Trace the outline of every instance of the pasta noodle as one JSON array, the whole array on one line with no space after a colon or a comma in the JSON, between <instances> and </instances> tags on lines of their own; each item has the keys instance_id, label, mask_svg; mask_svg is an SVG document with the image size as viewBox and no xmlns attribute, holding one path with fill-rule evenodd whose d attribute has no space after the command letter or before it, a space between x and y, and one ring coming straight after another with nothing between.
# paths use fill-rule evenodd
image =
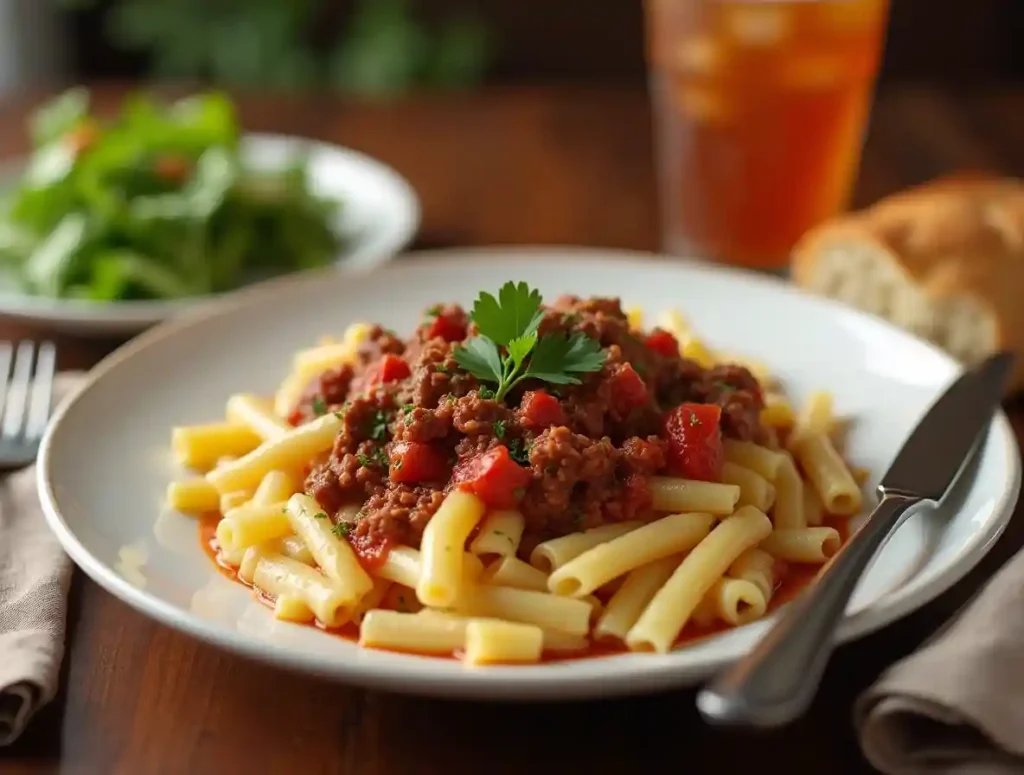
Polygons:
<instances>
[{"instance_id":1,"label":"pasta noodle","mask_svg":"<svg viewBox=\"0 0 1024 775\"><path fill-rule=\"evenodd\" d=\"M752 507L744 507L724 520L699 544L686 556L663 587L657 592L627 635L626 642L631 650L652 650L663 654L668 651L700 600L742 552L758 544L771 533L772 527L766 515Z\"/></svg>"},{"instance_id":2,"label":"pasta noodle","mask_svg":"<svg viewBox=\"0 0 1024 775\"><path fill-rule=\"evenodd\" d=\"M246 426L263 441L278 438L290 431L291 427L273 412L271 402L263 400L251 394L238 394L230 397L226 406L226 417L228 421Z\"/></svg>"},{"instance_id":3,"label":"pasta noodle","mask_svg":"<svg viewBox=\"0 0 1024 775\"><path fill-rule=\"evenodd\" d=\"M750 442L725 439L723 445L725 460L750 470L762 477L770 483L775 481L782 459L780 453Z\"/></svg>"},{"instance_id":4,"label":"pasta noodle","mask_svg":"<svg viewBox=\"0 0 1024 775\"><path fill-rule=\"evenodd\" d=\"M775 502L771 516L775 529L787 529L800 528L806 526L806 521L804 505L804 489L802 480L793 460L787 453L782 453L782 462L775 480Z\"/></svg>"},{"instance_id":5,"label":"pasta noodle","mask_svg":"<svg viewBox=\"0 0 1024 775\"><path fill-rule=\"evenodd\" d=\"M539 626L492 620L471 620L465 626L465 661L471 665L523 662L527 663L539 661L543 648L544 634Z\"/></svg>"},{"instance_id":6,"label":"pasta noodle","mask_svg":"<svg viewBox=\"0 0 1024 775\"><path fill-rule=\"evenodd\" d=\"M291 528L307 547L324 575L336 584L346 597L345 603L355 603L373 588L372 580L359 563L349 543L336 537L332 531L329 520L316 501L304 494L294 494L288 502L285 511Z\"/></svg>"},{"instance_id":7,"label":"pasta noodle","mask_svg":"<svg viewBox=\"0 0 1024 775\"><path fill-rule=\"evenodd\" d=\"M625 642L627 633L659 589L663 586L681 562L682 555L667 557L631 571L626 577L624 582L610 599L594 629L595 637L601 639L612 638Z\"/></svg>"},{"instance_id":8,"label":"pasta noodle","mask_svg":"<svg viewBox=\"0 0 1024 775\"><path fill-rule=\"evenodd\" d=\"M223 457L244 455L257 447L261 441L260 437L244 424L223 422L204 425L177 427L172 430L172 449L179 462L188 467L202 469L210 467Z\"/></svg>"},{"instance_id":9,"label":"pasta noodle","mask_svg":"<svg viewBox=\"0 0 1024 775\"><path fill-rule=\"evenodd\" d=\"M722 467L722 482L739 487L740 493L737 505L742 506L749 505L766 512L770 510L776 499L776 490L771 483L760 475L749 469L737 464L726 461Z\"/></svg>"},{"instance_id":10,"label":"pasta noodle","mask_svg":"<svg viewBox=\"0 0 1024 775\"><path fill-rule=\"evenodd\" d=\"M740 488L735 485L666 477L652 477L650 483L653 508L658 511L683 512L701 512L716 515L728 515L734 511L740 496Z\"/></svg>"},{"instance_id":11,"label":"pasta noodle","mask_svg":"<svg viewBox=\"0 0 1024 775\"><path fill-rule=\"evenodd\" d=\"M480 555L496 554L503 557L515 556L524 528L524 521L522 516L518 511L512 510L494 511L486 517L480 528L479 533L470 546L470 550L473 554Z\"/></svg>"},{"instance_id":12,"label":"pasta noodle","mask_svg":"<svg viewBox=\"0 0 1024 775\"><path fill-rule=\"evenodd\" d=\"M527 590L485 585L468 587L456 602L455 608L458 612L472 616L483 616L536 625L545 628L582 636L589 632L592 606L586 601Z\"/></svg>"},{"instance_id":13,"label":"pasta noodle","mask_svg":"<svg viewBox=\"0 0 1024 775\"><path fill-rule=\"evenodd\" d=\"M479 521L487 507L477 496L454 490L446 498L425 529L421 544L421 573L416 589L418 599L426 606L447 607L454 604L463 585L464 547L470 533Z\"/></svg>"},{"instance_id":14,"label":"pasta noodle","mask_svg":"<svg viewBox=\"0 0 1024 775\"><path fill-rule=\"evenodd\" d=\"M823 564L837 552L841 544L841 538L837 530L830 527L807 527L807 528L787 530L776 530L762 542L761 548L776 558L797 563Z\"/></svg>"},{"instance_id":15,"label":"pasta noodle","mask_svg":"<svg viewBox=\"0 0 1024 775\"><path fill-rule=\"evenodd\" d=\"M581 533L574 533L538 544L530 555L530 564L546 573L558 568L593 547L623 535L639 526L640 522L614 523L591 529Z\"/></svg>"},{"instance_id":16,"label":"pasta noodle","mask_svg":"<svg viewBox=\"0 0 1024 775\"><path fill-rule=\"evenodd\" d=\"M816 489L824 508L828 513L844 516L850 516L859 512L862 506L862 495L860 489L842 458L835 449L828 437L820 432L806 434L793 448L794 453L809 480Z\"/></svg>"},{"instance_id":17,"label":"pasta noodle","mask_svg":"<svg viewBox=\"0 0 1024 775\"><path fill-rule=\"evenodd\" d=\"M766 602L769 602L774 592L776 579L775 564L775 558L761 548L751 548L740 555L729 567L727 571L728 577L753 583L760 591Z\"/></svg>"},{"instance_id":18,"label":"pasta noodle","mask_svg":"<svg viewBox=\"0 0 1024 775\"><path fill-rule=\"evenodd\" d=\"M652 522L615 539L598 545L558 568L546 579L551 593L576 597L584 597L609 581L634 569L671 555L690 550L708 535L714 520L710 514L691 513L671 515Z\"/></svg>"},{"instance_id":19,"label":"pasta noodle","mask_svg":"<svg viewBox=\"0 0 1024 775\"><path fill-rule=\"evenodd\" d=\"M195 514L217 511L219 507L220 499L219 493L204 479L192 479L181 481L171 482L167 489L167 498L168 504L171 508L184 513Z\"/></svg>"},{"instance_id":20,"label":"pasta noodle","mask_svg":"<svg viewBox=\"0 0 1024 775\"><path fill-rule=\"evenodd\" d=\"M548 591L548 577L545 573L533 566L513 556L508 556L501 558L485 568L480 577L481 583L538 591Z\"/></svg>"},{"instance_id":21,"label":"pasta noodle","mask_svg":"<svg viewBox=\"0 0 1024 775\"><path fill-rule=\"evenodd\" d=\"M767 609L767 600L759 588L750 581L731 578L722 578L717 580L705 594L698 606L699 612L695 610L694 620L705 626L716 620L721 620L732 626L742 626L762 617Z\"/></svg>"}]
</instances>

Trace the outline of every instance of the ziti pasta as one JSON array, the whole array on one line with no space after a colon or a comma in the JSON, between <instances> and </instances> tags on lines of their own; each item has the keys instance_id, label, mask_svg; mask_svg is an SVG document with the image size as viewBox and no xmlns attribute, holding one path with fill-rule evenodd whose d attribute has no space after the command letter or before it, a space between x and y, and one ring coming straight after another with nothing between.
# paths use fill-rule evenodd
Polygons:
<instances>
[{"instance_id":1,"label":"ziti pasta","mask_svg":"<svg viewBox=\"0 0 1024 775\"><path fill-rule=\"evenodd\" d=\"M617 299L564 296L545 306L538 291L510 281L495 295L481 293L470 312L449 303L430 307L408 337L366 322L297 354L276 395L228 395L224 417L172 430L173 452L197 476L169 484L169 506L200 517L218 562L259 592L278 618L348 633L366 647L462 657L468 666L528 663L613 649L666 652L690 637L761 618L781 599L791 564L822 565L837 551L844 538L842 518L858 512L862 501L858 481L835 444L832 398L815 392L805 407L792 407L775 386L768 397L749 368L724 360L675 312L657 317L662 326L644 332L639 311L624 312Z\"/></svg>"}]
</instances>

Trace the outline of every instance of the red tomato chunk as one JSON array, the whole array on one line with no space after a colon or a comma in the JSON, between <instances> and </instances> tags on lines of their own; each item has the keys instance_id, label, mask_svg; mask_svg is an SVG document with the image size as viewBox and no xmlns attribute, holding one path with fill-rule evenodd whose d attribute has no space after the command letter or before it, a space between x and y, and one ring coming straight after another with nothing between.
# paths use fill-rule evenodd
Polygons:
<instances>
[{"instance_id":1,"label":"red tomato chunk","mask_svg":"<svg viewBox=\"0 0 1024 775\"><path fill-rule=\"evenodd\" d=\"M665 421L665 434L669 443L668 464L673 473L688 479L707 481L720 481L723 458L722 441L720 426L721 409L718 405L685 403L668 412Z\"/></svg>"},{"instance_id":2,"label":"red tomato chunk","mask_svg":"<svg viewBox=\"0 0 1024 775\"><path fill-rule=\"evenodd\" d=\"M432 320L427 329L427 338L434 338L439 337L450 342L463 341L466 336L466 327L458 318L449 315L439 314Z\"/></svg>"},{"instance_id":3,"label":"red tomato chunk","mask_svg":"<svg viewBox=\"0 0 1024 775\"><path fill-rule=\"evenodd\" d=\"M622 412L626 412L644 405L648 400L647 386L644 381L629 363L622 363L610 377L611 396L615 407Z\"/></svg>"},{"instance_id":4,"label":"red tomato chunk","mask_svg":"<svg viewBox=\"0 0 1024 775\"><path fill-rule=\"evenodd\" d=\"M350 534L347 538L362 567L369 572L376 570L385 562L392 545L392 540L386 537L382 539L375 539L369 534L359 536Z\"/></svg>"},{"instance_id":5,"label":"red tomato chunk","mask_svg":"<svg viewBox=\"0 0 1024 775\"><path fill-rule=\"evenodd\" d=\"M535 430L540 430L548 427L565 425L566 419L557 398L543 390L527 391L524 395L520 407L521 422L525 426Z\"/></svg>"},{"instance_id":6,"label":"red tomato chunk","mask_svg":"<svg viewBox=\"0 0 1024 775\"><path fill-rule=\"evenodd\" d=\"M411 375L411 370L408 364L401 357L391 354L384 354L381 358L378 364L374 364L373 371L369 378L369 384L383 383L387 383L407 378Z\"/></svg>"},{"instance_id":7,"label":"red tomato chunk","mask_svg":"<svg viewBox=\"0 0 1024 775\"><path fill-rule=\"evenodd\" d=\"M448 466L443 454L427 443L401 441L392 443L389 448L390 480L395 483L411 483L444 481L448 475Z\"/></svg>"},{"instance_id":8,"label":"red tomato chunk","mask_svg":"<svg viewBox=\"0 0 1024 775\"><path fill-rule=\"evenodd\" d=\"M532 477L530 470L522 467L512 460L506 447L499 445L478 456L464 460L457 465L452 475L452 480L460 489L475 494L490 508L506 509L514 507L523 496L525 489Z\"/></svg>"},{"instance_id":9,"label":"red tomato chunk","mask_svg":"<svg viewBox=\"0 0 1024 775\"><path fill-rule=\"evenodd\" d=\"M669 332L659 328L655 328L647 338L645 343L647 348L666 357L679 356L679 344L676 338Z\"/></svg>"}]
</instances>

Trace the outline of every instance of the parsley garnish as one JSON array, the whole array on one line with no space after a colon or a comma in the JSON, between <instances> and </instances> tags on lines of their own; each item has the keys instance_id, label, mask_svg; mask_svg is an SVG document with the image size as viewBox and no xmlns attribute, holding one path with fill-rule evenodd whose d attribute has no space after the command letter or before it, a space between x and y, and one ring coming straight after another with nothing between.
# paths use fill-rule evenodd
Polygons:
<instances>
[{"instance_id":1,"label":"parsley garnish","mask_svg":"<svg viewBox=\"0 0 1024 775\"><path fill-rule=\"evenodd\" d=\"M323 398L319 395L314 397L312 404L312 408L316 416L323 416L327 411L327 406Z\"/></svg>"},{"instance_id":2,"label":"parsley garnish","mask_svg":"<svg viewBox=\"0 0 1024 775\"><path fill-rule=\"evenodd\" d=\"M451 370L443 363L438 363L433 366L434 371L439 373L450 374Z\"/></svg>"},{"instance_id":3,"label":"parsley garnish","mask_svg":"<svg viewBox=\"0 0 1024 775\"><path fill-rule=\"evenodd\" d=\"M432 319L438 317L441 311L441 305L437 304L427 309L424 316L428 319Z\"/></svg>"},{"instance_id":4,"label":"parsley garnish","mask_svg":"<svg viewBox=\"0 0 1024 775\"><path fill-rule=\"evenodd\" d=\"M530 446L526 444L520 439L514 439L507 444L509 452L509 456L517 463L524 466L530 465L529 454L529 450Z\"/></svg>"},{"instance_id":5,"label":"parsley garnish","mask_svg":"<svg viewBox=\"0 0 1024 775\"><path fill-rule=\"evenodd\" d=\"M407 415L411 413L416 407L412 404L404 404L401 409L402 413Z\"/></svg>"},{"instance_id":6,"label":"parsley garnish","mask_svg":"<svg viewBox=\"0 0 1024 775\"><path fill-rule=\"evenodd\" d=\"M363 453L357 453L356 457L358 461L362 467L371 467L371 459Z\"/></svg>"},{"instance_id":7,"label":"parsley garnish","mask_svg":"<svg viewBox=\"0 0 1024 775\"><path fill-rule=\"evenodd\" d=\"M337 523L332 529L332 532L338 537L346 537L350 534L353 527L352 523L344 521Z\"/></svg>"},{"instance_id":8,"label":"parsley garnish","mask_svg":"<svg viewBox=\"0 0 1024 775\"><path fill-rule=\"evenodd\" d=\"M478 394L481 399L493 399L495 396L495 391L485 386L481 386L478 390Z\"/></svg>"},{"instance_id":9,"label":"parsley garnish","mask_svg":"<svg viewBox=\"0 0 1024 775\"><path fill-rule=\"evenodd\" d=\"M385 440L388 430L388 419L386 413L382 410L378 410L371 418L371 423L369 433L369 437L374 440L379 441Z\"/></svg>"},{"instance_id":10,"label":"parsley garnish","mask_svg":"<svg viewBox=\"0 0 1024 775\"><path fill-rule=\"evenodd\" d=\"M504 437L506 428L505 427L505 422L502 420L498 420L493 422L493 430L494 434L498 439L502 439Z\"/></svg>"},{"instance_id":11,"label":"parsley garnish","mask_svg":"<svg viewBox=\"0 0 1024 775\"><path fill-rule=\"evenodd\" d=\"M479 379L496 384L495 399L500 401L521 380L532 378L555 384L580 384L575 374L600 370L606 358L598 342L578 332L569 337L559 332L538 337L537 330L543 318L540 293L521 282L517 284L509 281L499 291L497 299L489 293L481 292L474 305L471 317L480 333L454 349L453 356L459 365Z\"/></svg>"},{"instance_id":12,"label":"parsley garnish","mask_svg":"<svg viewBox=\"0 0 1024 775\"><path fill-rule=\"evenodd\" d=\"M325 519L327 518L327 514L323 512L319 512L314 515L315 520L316 519Z\"/></svg>"}]
</instances>

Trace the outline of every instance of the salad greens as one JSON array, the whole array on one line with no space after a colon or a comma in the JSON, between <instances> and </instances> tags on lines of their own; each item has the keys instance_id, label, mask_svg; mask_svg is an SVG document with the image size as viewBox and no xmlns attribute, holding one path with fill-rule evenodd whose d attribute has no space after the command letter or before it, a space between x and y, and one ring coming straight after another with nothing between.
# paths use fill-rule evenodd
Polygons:
<instances>
[{"instance_id":1,"label":"salad greens","mask_svg":"<svg viewBox=\"0 0 1024 775\"><path fill-rule=\"evenodd\" d=\"M100 301L174 298L221 292L269 275L326 265L335 258L343 242L335 230L339 202L319 198L310 190L304 158L284 168L256 169L239 154L240 129L231 102L221 94L207 93L164 105L141 93L128 97L115 120L104 123L90 113L88 92L74 88L38 110L30 122L33 152L24 175L0 204L0 270L6 282L29 294Z\"/></svg>"}]
</instances>

